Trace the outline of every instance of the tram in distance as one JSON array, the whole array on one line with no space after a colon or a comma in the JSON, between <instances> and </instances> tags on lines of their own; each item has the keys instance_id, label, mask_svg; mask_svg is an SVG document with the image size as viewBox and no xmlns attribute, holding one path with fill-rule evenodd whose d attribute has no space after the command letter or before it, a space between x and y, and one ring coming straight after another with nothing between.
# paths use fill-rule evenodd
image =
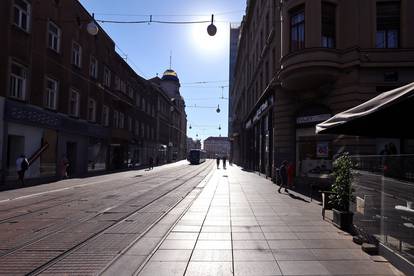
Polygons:
<instances>
[{"instance_id":1,"label":"tram in distance","mask_svg":"<svg viewBox=\"0 0 414 276\"><path fill-rule=\"evenodd\" d=\"M196 149L191 149L189 152L188 161L189 159L190 164L198 164L202 163L206 161L206 153L204 150Z\"/></svg>"}]
</instances>

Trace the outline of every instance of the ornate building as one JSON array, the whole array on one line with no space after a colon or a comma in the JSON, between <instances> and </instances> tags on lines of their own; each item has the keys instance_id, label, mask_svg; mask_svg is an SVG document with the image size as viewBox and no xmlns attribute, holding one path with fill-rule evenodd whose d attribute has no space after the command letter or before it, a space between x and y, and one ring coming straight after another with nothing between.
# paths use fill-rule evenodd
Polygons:
<instances>
[{"instance_id":1,"label":"ornate building","mask_svg":"<svg viewBox=\"0 0 414 276\"><path fill-rule=\"evenodd\" d=\"M185 135L177 134L177 129L185 129L185 118L184 103L180 97L175 101L151 82L140 77L115 50L115 43L100 27L97 35L91 35L86 28L92 17L77 0L46 1L7 0L0 2L0 34L3 42L0 47L0 180L14 180L16 176L15 159L23 153L30 159L31 164L27 174L27 178L44 179L55 179L60 176L62 160L69 159L69 176L76 176L100 172L141 166L146 164L150 156L154 158L166 152L168 143L172 142L171 161L185 158ZM179 145L184 151L173 150ZM164 135L171 135L172 141Z\"/></svg>"},{"instance_id":2,"label":"ornate building","mask_svg":"<svg viewBox=\"0 0 414 276\"><path fill-rule=\"evenodd\" d=\"M414 10L414 2L407 0L396 1L356 0L302 0L280 1L250 0L248 4L241 26L233 88L230 92L231 107L229 116L232 123L230 135L234 162L251 169L265 173L270 176L274 173L274 169L286 159L296 163L296 176L306 176L309 171L330 170L332 160L337 153L344 151L362 154L376 154L388 140L327 135L315 136L315 125L337 113L363 102L385 91L413 81L414 67L414 19L411 15ZM392 141L397 147L399 152L407 152L407 145L413 141Z\"/></svg>"}]
</instances>

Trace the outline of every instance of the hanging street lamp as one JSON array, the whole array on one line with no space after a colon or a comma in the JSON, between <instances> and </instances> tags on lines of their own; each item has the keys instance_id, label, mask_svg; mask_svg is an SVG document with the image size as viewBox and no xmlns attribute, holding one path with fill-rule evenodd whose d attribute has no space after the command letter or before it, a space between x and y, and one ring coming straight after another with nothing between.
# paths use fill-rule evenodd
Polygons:
<instances>
[{"instance_id":1,"label":"hanging street lamp","mask_svg":"<svg viewBox=\"0 0 414 276\"><path fill-rule=\"evenodd\" d=\"M217 28L214 24L214 14L212 14L211 20L211 24L207 27L207 31L210 36L214 36L217 32Z\"/></svg>"}]
</instances>

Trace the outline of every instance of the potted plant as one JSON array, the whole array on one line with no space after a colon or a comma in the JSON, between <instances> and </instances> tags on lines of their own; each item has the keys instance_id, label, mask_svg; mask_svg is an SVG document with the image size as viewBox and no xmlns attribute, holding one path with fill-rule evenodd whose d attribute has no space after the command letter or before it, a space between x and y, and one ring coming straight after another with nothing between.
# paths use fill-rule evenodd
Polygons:
<instances>
[{"instance_id":1,"label":"potted plant","mask_svg":"<svg viewBox=\"0 0 414 276\"><path fill-rule=\"evenodd\" d=\"M343 230L351 230L352 226L353 213L349 209L351 200L353 200L353 190L351 186L353 177L352 172L352 161L348 154L344 154L337 158L334 162L333 167L334 165L333 174L334 178L334 182L332 186L332 192L329 196L330 202L333 207L333 224Z\"/></svg>"}]
</instances>

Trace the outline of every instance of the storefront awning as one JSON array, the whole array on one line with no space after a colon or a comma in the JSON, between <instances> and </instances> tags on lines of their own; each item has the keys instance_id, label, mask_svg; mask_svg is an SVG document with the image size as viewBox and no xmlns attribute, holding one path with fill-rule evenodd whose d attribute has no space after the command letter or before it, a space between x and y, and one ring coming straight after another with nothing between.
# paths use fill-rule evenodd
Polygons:
<instances>
[{"instance_id":1,"label":"storefront awning","mask_svg":"<svg viewBox=\"0 0 414 276\"><path fill-rule=\"evenodd\" d=\"M381 94L376 97L353 108L337 114L333 117L317 125L316 130L316 134L340 134L373 137L398 138L414 138L414 129L412 126L412 121L414 117L414 82L407 85Z\"/></svg>"}]
</instances>

